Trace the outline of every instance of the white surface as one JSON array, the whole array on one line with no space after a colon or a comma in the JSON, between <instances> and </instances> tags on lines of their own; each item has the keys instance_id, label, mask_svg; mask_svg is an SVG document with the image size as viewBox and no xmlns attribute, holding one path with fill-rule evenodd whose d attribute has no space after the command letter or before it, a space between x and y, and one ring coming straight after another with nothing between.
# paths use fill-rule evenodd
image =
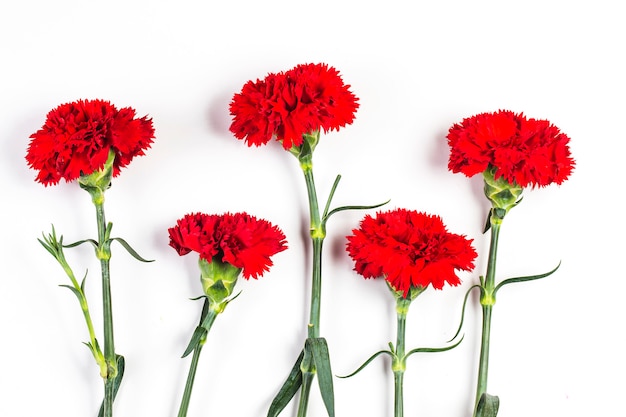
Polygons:
<instances>
[{"instance_id":1,"label":"white surface","mask_svg":"<svg viewBox=\"0 0 626 417\"><path fill-rule=\"evenodd\" d=\"M4 2L0 7L0 178L2 225L0 276L0 416L14 417L46 415L95 416L102 396L101 380L88 350L80 343L88 338L75 296L56 285L68 283L59 266L35 240L53 224L68 242L95 236L95 216L88 195L74 183L44 188L23 160L30 135L43 124L47 112L59 104L81 98L102 98L152 116L156 130L154 147L124 170L107 193L106 212L115 232L156 263L140 264L115 245L112 261L116 348L127 360L127 372L114 410L117 417L176 415L190 359L179 359L199 316L200 303L188 300L201 292L194 256L180 257L168 246L167 229L187 212L246 211L280 225L288 238L290 249L276 256L273 270L257 282L239 282L243 293L215 323L201 358L189 416L263 416L303 345L308 317L309 282L306 192L296 160L277 145L251 149L228 133L230 98L248 81L307 62L325 62L338 68L362 104L353 125L323 137L314 157L319 196L323 202L336 174L343 176L334 204L370 204L392 198L388 208L404 207L441 215L451 231L473 237L481 257L475 274L462 274L463 286L425 293L413 304L408 318L407 347L439 345L453 335L464 293L484 272L488 239L480 233L487 207L479 177L470 180L447 171L446 129L466 116L503 108L550 120L570 136L577 169L565 184L526 192L523 203L509 214L502 229L499 278L549 271L560 259L563 267L547 280L503 288L495 307L489 392L501 396L500 416L622 416L625 372L623 238L625 230L622 204L626 67L623 59L626 30L619 2L513 1L368 2L360 1L101 2L41 1ZM394 305L382 281L365 281L354 273L343 240L365 213L349 212L330 219L325 247L321 334L329 341L334 374L346 374L395 337ZM406 374L406 414L423 416L471 416L478 351L479 314L474 307L468 313L465 342L452 352L411 357ZM392 380L388 359L379 359L354 378L335 381L337 416L392 416ZM67 251L78 275L88 268L87 290L97 331L101 336L99 270L89 247ZM309 416L324 416L322 403L314 387ZM294 401L282 415L295 417Z\"/></svg>"}]
</instances>

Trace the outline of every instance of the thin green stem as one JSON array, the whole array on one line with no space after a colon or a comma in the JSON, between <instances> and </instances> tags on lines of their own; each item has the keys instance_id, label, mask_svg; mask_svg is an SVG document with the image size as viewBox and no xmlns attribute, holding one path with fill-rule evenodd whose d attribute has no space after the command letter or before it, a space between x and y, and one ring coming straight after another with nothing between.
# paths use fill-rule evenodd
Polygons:
<instances>
[{"instance_id":1,"label":"thin green stem","mask_svg":"<svg viewBox=\"0 0 626 417\"><path fill-rule=\"evenodd\" d=\"M315 374L312 372L303 372L302 377L301 395L300 396L297 413L297 417L306 417L307 412L308 408L308 403L310 391L313 379Z\"/></svg>"},{"instance_id":2,"label":"thin green stem","mask_svg":"<svg viewBox=\"0 0 626 417\"><path fill-rule=\"evenodd\" d=\"M201 350L205 343L206 339L215 319L219 313L211 305L201 325L206 331L202 338L201 337L194 349L192 358L185 387L178 414L178 417L185 417L187 414L196 373Z\"/></svg>"},{"instance_id":3,"label":"thin green stem","mask_svg":"<svg viewBox=\"0 0 626 417\"><path fill-rule=\"evenodd\" d=\"M319 207L313 173L312 162L308 157L305 161L301 161L301 167L303 171L307 188L310 216L310 231L313 247L312 276L311 293L310 318L308 326L308 336L311 338L319 337L321 293L322 246L325 237L325 233L320 216Z\"/></svg>"},{"instance_id":4,"label":"thin green stem","mask_svg":"<svg viewBox=\"0 0 626 417\"><path fill-rule=\"evenodd\" d=\"M72 286L63 285L71 290L76 295L83 314L89 335L89 347L96 362L100 369L100 372L103 377L106 375L106 362L97 342L94 328L90 313L87 299L84 293L82 285L79 284L71 267L64 256L62 240L57 240L56 235L53 228L53 233L47 237L44 241L39 240L44 246L55 258L71 281Z\"/></svg>"},{"instance_id":5,"label":"thin green stem","mask_svg":"<svg viewBox=\"0 0 626 417\"><path fill-rule=\"evenodd\" d=\"M487 390L487 386L489 362L489 357L490 335L491 329L492 305L484 305L482 308L482 322L481 345L478 378L475 402L475 408L476 408L481 397Z\"/></svg>"},{"instance_id":6,"label":"thin green stem","mask_svg":"<svg viewBox=\"0 0 626 417\"><path fill-rule=\"evenodd\" d=\"M404 417L403 400L403 389L404 371L398 371L394 373L394 417Z\"/></svg>"},{"instance_id":7,"label":"thin green stem","mask_svg":"<svg viewBox=\"0 0 626 417\"><path fill-rule=\"evenodd\" d=\"M481 297L480 301L482 308L482 322L481 345L477 385L474 411L475 413L480 399L487 390L491 325L492 315L492 310L495 303L495 282L496 262L498 247L498 241L502 219L492 215L491 220L491 236L489 254L486 276L484 281L481 286Z\"/></svg>"},{"instance_id":8,"label":"thin green stem","mask_svg":"<svg viewBox=\"0 0 626 417\"><path fill-rule=\"evenodd\" d=\"M308 329L308 337L312 338L316 338L320 336L320 320L321 298L321 270L322 266L321 257L323 242L323 238L313 238L313 272L312 277L311 300L310 319Z\"/></svg>"},{"instance_id":9,"label":"thin green stem","mask_svg":"<svg viewBox=\"0 0 626 417\"><path fill-rule=\"evenodd\" d=\"M313 173L312 153L307 153L307 155L299 158L300 165L304 175L307 189L310 219L310 234L312 241L313 250L312 271L311 294L310 314L308 326L308 338L316 338L320 337L321 285L322 249L325 232L319 210L319 206ZM302 384L297 417L305 417L307 412L311 385L315 375L315 369L311 360L303 361L302 374Z\"/></svg>"},{"instance_id":10,"label":"thin green stem","mask_svg":"<svg viewBox=\"0 0 626 417\"><path fill-rule=\"evenodd\" d=\"M117 374L117 360L115 352L113 323L112 302L110 278L110 269L109 265L111 253L107 233L107 225L104 210L103 197L100 199L93 199L96 210L98 237L98 243L97 256L100 261L101 266L102 284L103 310L104 346L104 355L107 367L107 371L105 379L105 393L103 411L104 417L111 417L114 397L114 380Z\"/></svg>"},{"instance_id":11,"label":"thin green stem","mask_svg":"<svg viewBox=\"0 0 626 417\"><path fill-rule=\"evenodd\" d=\"M403 417L404 413L403 400L403 386L404 374L406 367L405 338L406 328L406 319L411 300L398 295L396 299L397 325L395 353L393 353L392 368L394 375L394 417Z\"/></svg>"}]
</instances>

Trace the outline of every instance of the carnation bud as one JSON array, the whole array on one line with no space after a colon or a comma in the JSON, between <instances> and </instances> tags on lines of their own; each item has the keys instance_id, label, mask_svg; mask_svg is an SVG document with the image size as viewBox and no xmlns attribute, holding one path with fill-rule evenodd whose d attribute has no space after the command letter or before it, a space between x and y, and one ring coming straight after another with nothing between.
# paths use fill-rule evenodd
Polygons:
<instances>
[{"instance_id":1,"label":"carnation bud","mask_svg":"<svg viewBox=\"0 0 626 417\"><path fill-rule=\"evenodd\" d=\"M223 262L214 257L211 262L201 258L199 260L199 265L201 272L201 282L205 294L216 311L222 312L229 300L228 299L232 294L238 278L242 270L228 263Z\"/></svg>"},{"instance_id":2,"label":"carnation bud","mask_svg":"<svg viewBox=\"0 0 626 417\"><path fill-rule=\"evenodd\" d=\"M494 179L496 168L491 166L483 172L484 184L484 190L485 196L489 199L492 204L492 221L501 221L511 208L519 203L523 188L515 183L511 184L502 177Z\"/></svg>"},{"instance_id":3,"label":"carnation bud","mask_svg":"<svg viewBox=\"0 0 626 417\"><path fill-rule=\"evenodd\" d=\"M93 202L96 204L103 204L104 200L104 192L110 187L113 174L113 166L116 154L112 149L109 152L108 158L103 167L89 174L84 174L80 176L78 182L81 188L82 188L89 192L92 197Z\"/></svg>"}]
</instances>

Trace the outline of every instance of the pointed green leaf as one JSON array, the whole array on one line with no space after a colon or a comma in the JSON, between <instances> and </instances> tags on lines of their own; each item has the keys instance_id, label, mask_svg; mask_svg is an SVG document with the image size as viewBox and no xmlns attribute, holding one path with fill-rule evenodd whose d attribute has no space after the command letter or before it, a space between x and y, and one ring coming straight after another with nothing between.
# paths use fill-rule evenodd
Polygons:
<instances>
[{"instance_id":1,"label":"pointed green leaf","mask_svg":"<svg viewBox=\"0 0 626 417\"><path fill-rule=\"evenodd\" d=\"M120 386L124 374L125 364L125 358L121 355L116 355L117 361L117 374L113 381L113 399L114 401ZM100 411L99 409L98 417L103 417L104 413L104 404L101 404Z\"/></svg>"},{"instance_id":2,"label":"pointed green leaf","mask_svg":"<svg viewBox=\"0 0 626 417\"><path fill-rule=\"evenodd\" d=\"M302 384L302 373L300 368L304 355L304 349L297 359L290 373L285 382L272 402L268 412L267 417L277 417L291 400Z\"/></svg>"},{"instance_id":3,"label":"pointed green leaf","mask_svg":"<svg viewBox=\"0 0 626 417\"><path fill-rule=\"evenodd\" d=\"M339 378L347 378L351 377L355 375L363 369L371 362L377 357L382 354L390 354L388 355L393 356L392 352L387 350L382 350L374 354L369 358L358 368L353 372L350 374L343 376L336 376Z\"/></svg>"},{"instance_id":4,"label":"pointed green leaf","mask_svg":"<svg viewBox=\"0 0 626 417\"><path fill-rule=\"evenodd\" d=\"M334 408L334 396L332 376L328 348L325 338L309 338L306 342L312 354L314 363L316 368L321 395L329 416L330 417L334 417L335 413Z\"/></svg>"},{"instance_id":5,"label":"pointed green leaf","mask_svg":"<svg viewBox=\"0 0 626 417\"><path fill-rule=\"evenodd\" d=\"M447 351L452 349L458 346L463 340L464 336L458 341L458 342L452 345L444 347L438 348L417 348L412 350L407 353L406 352L405 358L407 358L413 354L416 353L434 353Z\"/></svg>"},{"instance_id":6,"label":"pointed green leaf","mask_svg":"<svg viewBox=\"0 0 626 417\"><path fill-rule=\"evenodd\" d=\"M209 300L206 296L202 296L200 297L204 297L204 301L199 322L200 326L202 324L204 320L208 313L209 308L209 304L210 304Z\"/></svg>"},{"instance_id":7,"label":"pointed green leaf","mask_svg":"<svg viewBox=\"0 0 626 417\"><path fill-rule=\"evenodd\" d=\"M390 202L392 200L390 200L385 201L385 202L373 205L357 205L343 206L336 208L332 210L323 218L323 222L326 223L326 222L330 216L338 212L349 210L361 210L372 209L380 207Z\"/></svg>"},{"instance_id":8,"label":"pointed green leaf","mask_svg":"<svg viewBox=\"0 0 626 417\"><path fill-rule=\"evenodd\" d=\"M57 258L58 254L58 253L54 246L50 243L48 243L48 240L42 240L38 238L39 243L54 257Z\"/></svg>"},{"instance_id":9,"label":"pointed green leaf","mask_svg":"<svg viewBox=\"0 0 626 417\"><path fill-rule=\"evenodd\" d=\"M206 336L208 334L208 330L202 325L208 313L209 309L209 299L205 296L201 296L193 300L204 299L203 307L201 313L198 327L195 329L191 339L182 357L183 358L190 354Z\"/></svg>"},{"instance_id":10,"label":"pointed green leaf","mask_svg":"<svg viewBox=\"0 0 626 417\"><path fill-rule=\"evenodd\" d=\"M63 248L69 248L76 247L80 245L85 243L89 243L92 244L93 247L97 249L98 247L98 242L92 239L84 239L86 240L82 240L66 245L62 245Z\"/></svg>"},{"instance_id":11,"label":"pointed green leaf","mask_svg":"<svg viewBox=\"0 0 626 417\"><path fill-rule=\"evenodd\" d=\"M456 332L453 337L449 340L447 341L448 343L455 339L460 333L464 322L465 309L467 304L468 298L472 290L476 288L481 288L481 286L479 285L473 285L466 292L462 306L462 311L460 323L458 328Z\"/></svg>"},{"instance_id":12,"label":"pointed green leaf","mask_svg":"<svg viewBox=\"0 0 626 417\"><path fill-rule=\"evenodd\" d=\"M136 259L142 262L152 262L155 260L147 260L140 256L124 239L120 238L113 238L110 240L119 242L127 251L128 253Z\"/></svg>"},{"instance_id":13,"label":"pointed green leaf","mask_svg":"<svg viewBox=\"0 0 626 417\"><path fill-rule=\"evenodd\" d=\"M505 285L517 282L522 282L535 280L547 277L555 272L560 266L561 262L554 268L550 271L546 273L537 275L520 277L512 278L504 280L497 285L494 290L493 294L495 295L499 289Z\"/></svg>"},{"instance_id":14,"label":"pointed green leaf","mask_svg":"<svg viewBox=\"0 0 626 417\"><path fill-rule=\"evenodd\" d=\"M65 285L63 284L58 286L66 288L73 292L79 300L80 302L82 299L82 295L79 290L69 285Z\"/></svg>"},{"instance_id":15,"label":"pointed green leaf","mask_svg":"<svg viewBox=\"0 0 626 417\"><path fill-rule=\"evenodd\" d=\"M341 178L341 175L337 175L330 192L326 204L322 217L322 219L326 219L328 215L328 212L330 208L331 202L337 187Z\"/></svg>"},{"instance_id":16,"label":"pointed green leaf","mask_svg":"<svg viewBox=\"0 0 626 417\"><path fill-rule=\"evenodd\" d=\"M184 358L190 354L198 345L202 339L206 336L208 332L204 327L198 326L195 330L186 349L181 357Z\"/></svg>"},{"instance_id":17,"label":"pointed green leaf","mask_svg":"<svg viewBox=\"0 0 626 417\"><path fill-rule=\"evenodd\" d=\"M476 415L478 417L496 417L498 412L499 406L499 399L497 396L493 396L486 393L483 393L481 397L477 406Z\"/></svg>"},{"instance_id":18,"label":"pointed green leaf","mask_svg":"<svg viewBox=\"0 0 626 417\"><path fill-rule=\"evenodd\" d=\"M485 224L483 228L483 234L487 232L490 229L491 225L491 214L493 209L490 209L486 218L486 220Z\"/></svg>"}]
</instances>

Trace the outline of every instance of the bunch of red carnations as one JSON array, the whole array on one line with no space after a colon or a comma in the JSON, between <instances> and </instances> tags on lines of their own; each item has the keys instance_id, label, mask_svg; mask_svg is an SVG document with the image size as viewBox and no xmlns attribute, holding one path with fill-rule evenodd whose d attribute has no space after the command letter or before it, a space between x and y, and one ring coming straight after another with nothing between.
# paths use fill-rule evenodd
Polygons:
<instances>
[{"instance_id":1,"label":"bunch of red carnations","mask_svg":"<svg viewBox=\"0 0 626 417\"><path fill-rule=\"evenodd\" d=\"M448 351L463 342L462 329L470 292L479 290L482 313L481 346L474 410L474 417L496 417L500 398L486 393L492 313L498 290L506 285L550 276L557 269L536 275L496 280L498 240L502 222L507 213L520 203L523 189L563 183L571 174L575 164L569 149L569 138L548 121L532 119L510 111L501 110L468 118L450 128L447 138L450 149L448 169L468 175L483 174L485 195L491 204L484 232L491 231L486 274L470 287L463 302L458 330L453 338L440 347L406 349L406 323L410 304L431 286L435 291L462 283L458 272L471 273L478 255L469 237L449 231L440 216L402 207L366 215L346 240L347 253L354 261L354 270L365 278L384 278L396 304L396 342L370 356L351 376L356 374L378 356L389 355L394 379L394 417L404 416L404 375L409 357L415 353ZM104 381L104 398L99 415L112 417L113 403L124 373L124 357L115 352L109 263L112 243L117 242L138 260L145 261L124 239L111 236L112 225L104 217L104 194L124 166L150 146L155 133L149 118L136 118L133 108L119 109L103 100L83 100L59 106L50 112L42 129L32 135L26 158L30 167L40 172L36 180L46 185L75 180L89 193L96 209L97 239L83 239L67 245L54 229L39 242L54 256L72 282L66 286L77 296L89 333L88 345ZM313 155L323 133L350 125L360 104L337 70L325 64L305 64L246 83L230 102L231 132L250 146L259 146L275 140L296 158L303 175L308 196L310 243L312 249L311 290L307 336L291 370L271 402L267 417L277 417L300 391L296 416L303 417L307 415L311 387L317 377L321 397L329 417L336 415L329 347L320 330L323 248L329 217L342 211L376 209L387 203L332 207L332 200L341 178L338 174L324 205L319 204L313 172ZM169 244L180 256L194 252L198 257L203 305L200 318L182 357L193 353L178 417L186 416L202 348L217 316L236 298L235 287L239 277L257 279L273 266L272 257L288 248L285 235L278 226L244 212L217 214L197 212L184 215L169 230ZM85 278L79 282L64 255L64 250L85 243L91 244L101 265L104 321L104 352L97 340L84 290Z\"/></svg>"}]
</instances>

